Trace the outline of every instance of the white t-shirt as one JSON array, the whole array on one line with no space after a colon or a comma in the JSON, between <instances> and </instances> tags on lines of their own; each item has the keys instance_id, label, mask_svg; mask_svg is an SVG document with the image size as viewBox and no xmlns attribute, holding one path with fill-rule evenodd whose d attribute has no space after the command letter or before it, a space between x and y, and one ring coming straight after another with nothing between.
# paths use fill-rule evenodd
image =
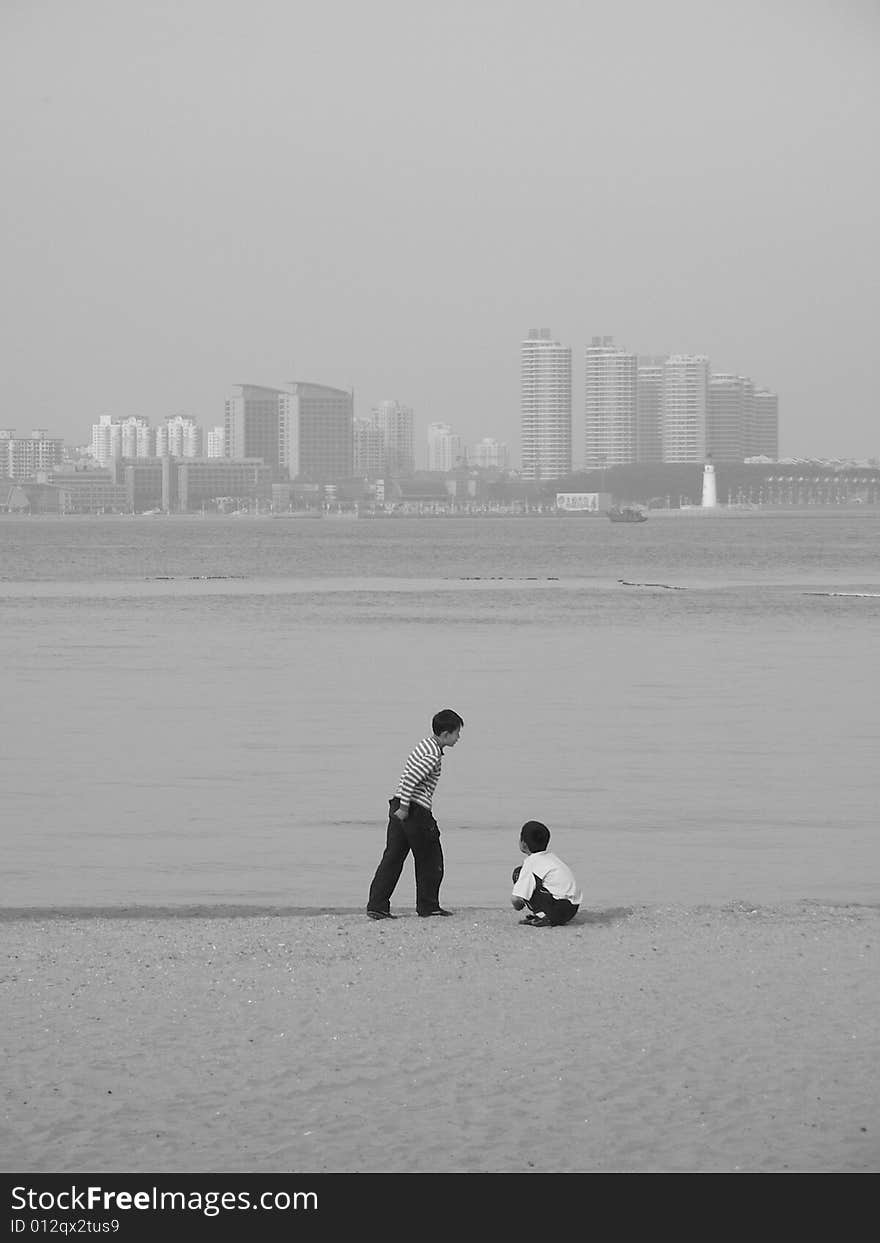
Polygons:
<instances>
[{"instance_id":1,"label":"white t-shirt","mask_svg":"<svg viewBox=\"0 0 880 1243\"><path fill-rule=\"evenodd\" d=\"M512 896L528 901L531 897L535 888L535 878L540 879L544 887L552 897L559 899L564 898L576 905L580 905L582 896L573 873L565 863L550 851L534 852L526 856L519 877L512 890Z\"/></svg>"}]
</instances>

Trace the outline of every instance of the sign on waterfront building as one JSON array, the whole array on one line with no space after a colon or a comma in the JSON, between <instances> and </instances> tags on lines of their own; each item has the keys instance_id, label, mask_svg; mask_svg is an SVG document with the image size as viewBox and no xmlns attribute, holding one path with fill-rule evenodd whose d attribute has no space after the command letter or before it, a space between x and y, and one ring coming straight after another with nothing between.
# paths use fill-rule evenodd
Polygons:
<instances>
[{"instance_id":1,"label":"sign on waterfront building","mask_svg":"<svg viewBox=\"0 0 880 1243\"><path fill-rule=\"evenodd\" d=\"M590 493L556 493L556 508L569 512L598 512L608 507L611 503L611 493L599 492Z\"/></svg>"}]
</instances>

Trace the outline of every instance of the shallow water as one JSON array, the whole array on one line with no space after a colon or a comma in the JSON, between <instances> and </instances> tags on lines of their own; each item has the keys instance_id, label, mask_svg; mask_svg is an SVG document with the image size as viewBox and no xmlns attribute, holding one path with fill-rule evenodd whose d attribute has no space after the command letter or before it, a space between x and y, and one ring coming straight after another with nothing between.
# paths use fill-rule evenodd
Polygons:
<instances>
[{"instance_id":1,"label":"shallow water","mask_svg":"<svg viewBox=\"0 0 880 1243\"><path fill-rule=\"evenodd\" d=\"M880 519L875 512L719 518L662 515L637 528L588 519L433 519L366 522L168 519L0 520L0 610L4 664L4 860L0 906L220 903L360 907L383 843L385 808L408 750L426 731L433 710L452 705L467 721L461 743L447 758L435 805L448 863L442 898L449 905L506 906L519 824L534 817L550 824L555 849L574 867L589 905L784 900L880 902L876 777L880 740L875 688L880 614ZM395 898L402 907L413 904L412 872L406 869Z\"/></svg>"}]
</instances>

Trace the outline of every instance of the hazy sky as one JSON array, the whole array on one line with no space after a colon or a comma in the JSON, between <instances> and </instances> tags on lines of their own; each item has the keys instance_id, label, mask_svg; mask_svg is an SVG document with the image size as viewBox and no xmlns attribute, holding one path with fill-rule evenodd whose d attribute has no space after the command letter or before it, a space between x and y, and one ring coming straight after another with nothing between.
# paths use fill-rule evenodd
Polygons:
<instances>
[{"instance_id":1,"label":"hazy sky","mask_svg":"<svg viewBox=\"0 0 880 1243\"><path fill-rule=\"evenodd\" d=\"M583 457L583 347L597 333L643 353L707 352L714 370L745 373L781 394L781 453L824 456L880 455L877 360L880 320L880 0L234 0L0 0L0 112L3 129L2 253L3 427L41 428L83 444L98 416L194 414L205 426L222 421L223 399L235 382L280 385L293 378L354 388L357 415L385 397L414 406L419 452L428 421L445 420L470 441L488 435L507 440L519 459L519 345L529 328L546 326L573 350L576 462Z\"/></svg>"}]
</instances>

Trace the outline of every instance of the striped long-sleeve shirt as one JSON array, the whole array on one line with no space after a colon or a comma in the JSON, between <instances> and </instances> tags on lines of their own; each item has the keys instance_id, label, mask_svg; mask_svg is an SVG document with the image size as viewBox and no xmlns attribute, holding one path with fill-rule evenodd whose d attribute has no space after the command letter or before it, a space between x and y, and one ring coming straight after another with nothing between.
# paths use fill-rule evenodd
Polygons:
<instances>
[{"instance_id":1,"label":"striped long-sleeve shirt","mask_svg":"<svg viewBox=\"0 0 880 1243\"><path fill-rule=\"evenodd\" d=\"M412 800L430 811L432 806L432 799L440 777L442 761L442 748L432 735L421 740L412 751L408 757L395 792L400 801L401 806L407 807Z\"/></svg>"}]
</instances>

